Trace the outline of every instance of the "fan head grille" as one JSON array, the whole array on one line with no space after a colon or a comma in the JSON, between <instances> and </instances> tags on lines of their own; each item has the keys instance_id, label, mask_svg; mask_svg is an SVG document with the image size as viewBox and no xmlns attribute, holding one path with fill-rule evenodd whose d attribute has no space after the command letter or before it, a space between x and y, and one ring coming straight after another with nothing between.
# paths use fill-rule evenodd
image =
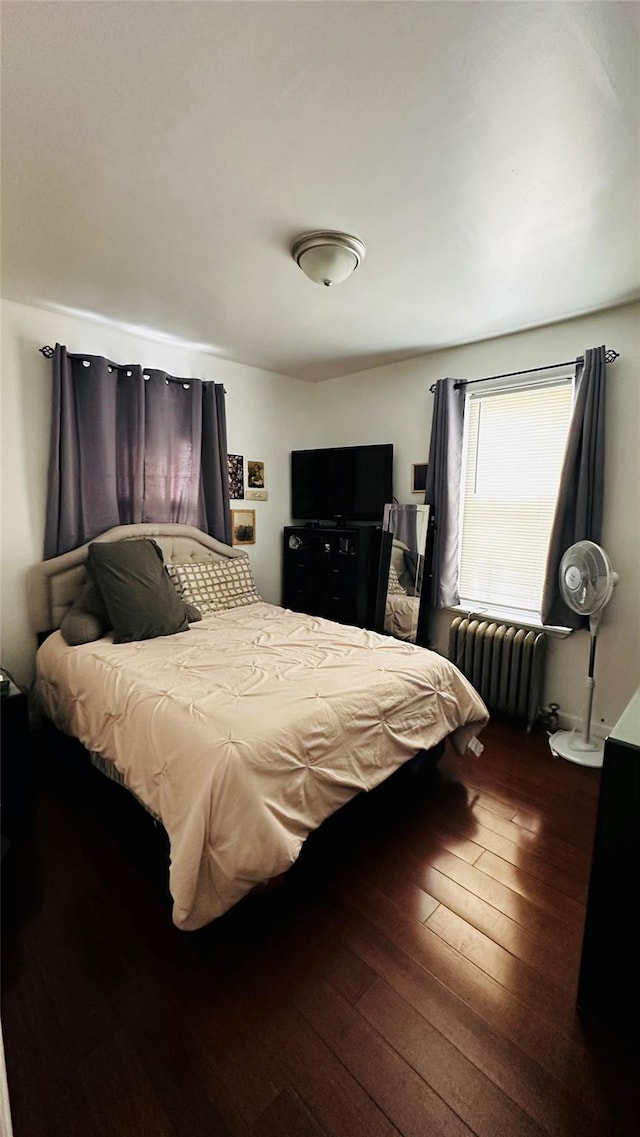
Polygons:
<instances>
[{"instance_id":1,"label":"fan head grille","mask_svg":"<svg viewBox=\"0 0 640 1137\"><path fill-rule=\"evenodd\" d=\"M576 612L587 615L597 612L607 604L611 596L615 582L615 577L607 554L599 545L590 541L580 541L571 546L564 554L560 563L559 580L562 597L567 605Z\"/></svg>"}]
</instances>

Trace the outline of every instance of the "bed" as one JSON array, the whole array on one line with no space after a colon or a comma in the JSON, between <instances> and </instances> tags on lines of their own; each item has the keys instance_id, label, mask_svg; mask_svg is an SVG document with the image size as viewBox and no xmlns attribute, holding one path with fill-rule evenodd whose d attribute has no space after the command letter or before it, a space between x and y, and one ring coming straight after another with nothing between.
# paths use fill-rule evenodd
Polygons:
<instances>
[{"instance_id":1,"label":"bed","mask_svg":"<svg viewBox=\"0 0 640 1137\"><path fill-rule=\"evenodd\" d=\"M102 769L123 783L166 828L170 848L169 884L176 927L197 930L226 912L246 895L286 872L298 857L308 835L357 794L374 788L417 755L449 739L458 752L483 749L476 741L489 716L478 693L448 660L423 648L381 634L294 612L263 602L255 588L246 551L221 544L192 526L147 524L114 528L78 549L33 566L27 575L31 626L42 640L37 652L34 694L43 713L61 732L79 740ZM162 568L179 603L201 600L201 620L196 612L179 634L163 633L117 643L120 624L76 646L65 642L63 631L90 584L106 555L132 545L139 551L151 545L161 554ZM224 588L204 596L193 579L244 575L246 593L230 599Z\"/></svg>"}]
</instances>

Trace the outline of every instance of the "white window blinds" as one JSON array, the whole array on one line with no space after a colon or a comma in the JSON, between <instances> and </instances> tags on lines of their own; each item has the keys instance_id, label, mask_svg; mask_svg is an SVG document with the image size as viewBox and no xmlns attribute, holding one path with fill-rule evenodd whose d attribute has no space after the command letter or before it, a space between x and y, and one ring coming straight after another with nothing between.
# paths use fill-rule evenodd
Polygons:
<instances>
[{"instance_id":1,"label":"white window blinds","mask_svg":"<svg viewBox=\"0 0 640 1137\"><path fill-rule=\"evenodd\" d=\"M475 608L512 608L539 618L546 557L572 404L572 379L566 378L509 388L468 393L465 414L465 435L462 473L460 563L459 589L462 603Z\"/></svg>"}]
</instances>

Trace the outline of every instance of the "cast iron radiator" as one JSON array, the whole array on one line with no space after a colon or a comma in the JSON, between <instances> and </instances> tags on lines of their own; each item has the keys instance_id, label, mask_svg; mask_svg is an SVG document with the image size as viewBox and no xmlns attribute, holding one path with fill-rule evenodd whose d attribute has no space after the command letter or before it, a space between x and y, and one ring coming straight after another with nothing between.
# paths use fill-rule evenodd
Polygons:
<instances>
[{"instance_id":1,"label":"cast iron radiator","mask_svg":"<svg viewBox=\"0 0 640 1137\"><path fill-rule=\"evenodd\" d=\"M529 732L539 716L547 638L544 633L516 626L480 620L476 618L456 617L450 625L448 657L469 680L484 700L489 710L523 722Z\"/></svg>"}]
</instances>

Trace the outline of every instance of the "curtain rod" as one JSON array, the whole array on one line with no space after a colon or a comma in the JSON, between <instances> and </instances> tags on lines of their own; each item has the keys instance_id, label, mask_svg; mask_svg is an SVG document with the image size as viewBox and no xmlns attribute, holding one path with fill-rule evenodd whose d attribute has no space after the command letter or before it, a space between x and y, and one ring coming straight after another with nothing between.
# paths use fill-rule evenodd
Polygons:
<instances>
[{"instance_id":1,"label":"curtain rod","mask_svg":"<svg viewBox=\"0 0 640 1137\"><path fill-rule=\"evenodd\" d=\"M37 350L46 358L49 359L53 358L55 351L50 345L45 345ZM176 382L190 381L180 377L175 377L166 373L169 380ZM110 360L106 362L111 366L117 369L123 369L126 365L117 364ZM77 358L83 358L82 353L68 353L69 355L73 355ZM227 394L226 387L224 391L225 396Z\"/></svg>"},{"instance_id":2,"label":"curtain rod","mask_svg":"<svg viewBox=\"0 0 640 1137\"><path fill-rule=\"evenodd\" d=\"M457 389L480 382L487 382L491 380L528 374L541 371L545 371L567 366L569 366L584 362L584 356L579 356L574 360L533 368L471 380L461 380L454 383L454 389ZM614 362L621 354L613 349L607 349L605 352L605 360L608 364ZM436 384L432 384L429 389L430 393L435 393Z\"/></svg>"}]
</instances>

